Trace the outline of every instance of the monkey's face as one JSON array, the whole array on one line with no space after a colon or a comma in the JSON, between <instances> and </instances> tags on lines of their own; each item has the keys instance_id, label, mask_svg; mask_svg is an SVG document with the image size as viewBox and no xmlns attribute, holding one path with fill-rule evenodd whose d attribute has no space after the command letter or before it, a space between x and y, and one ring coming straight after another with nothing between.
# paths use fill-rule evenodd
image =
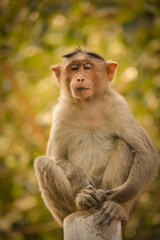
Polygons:
<instances>
[{"instance_id":1,"label":"monkey's face","mask_svg":"<svg viewBox=\"0 0 160 240\"><path fill-rule=\"evenodd\" d=\"M79 56L79 58L77 55L77 58L72 60L65 65L64 72L65 79L64 79L73 98L81 99L84 100L91 99L95 96L97 95L100 90L100 86L102 85L103 81L101 83L101 79L105 80L103 76L102 78L102 70L105 74L104 67L100 66L97 62L92 59L87 58L83 56L83 58Z\"/></svg>"},{"instance_id":2,"label":"monkey's face","mask_svg":"<svg viewBox=\"0 0 160 240\"><path fill-rule=\"evenodd\" d=\"M110 69L106 62L100 59L97 59L88 55L83 53L83 54L80 53L73 56L68 59L65 58L62 63L61 66L53 66L52 69L54 72L57 78L59 83L62 90L62 91L66 91L74 98L84 100L90 100L97 96L105 91L106 88L110 79L107 77L110 76Z\"/></svg>"}]
</instances>

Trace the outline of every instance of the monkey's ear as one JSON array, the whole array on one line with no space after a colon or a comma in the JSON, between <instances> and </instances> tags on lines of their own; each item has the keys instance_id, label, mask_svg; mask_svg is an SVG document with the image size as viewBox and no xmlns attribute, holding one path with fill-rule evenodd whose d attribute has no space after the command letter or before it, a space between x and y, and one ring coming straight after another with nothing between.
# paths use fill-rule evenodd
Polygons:
<instances>
[{"instance_id":1,"label":"monkey's ear","mask_svg":"<svg viewBox=\"0 0 160 240\"><path fill-rule=\"evenodd\" d=\"M57 79L59 84L60 84L60 66L58 65L54 65L50 67L52 68L51 69L54 73Z\"/></svg>"},{"instance_id":2,"label":"monkey's ear","mask_svg":"<svg viewBox=\"0 0 160 240\"><path fill-rule=\"evenodd\" d=\"M113 61L107 61L106 64L106 70L109 82L110 80L111 82L113 78L117 67L118 65L118 63Z\"/></svg>"}]
</instances>

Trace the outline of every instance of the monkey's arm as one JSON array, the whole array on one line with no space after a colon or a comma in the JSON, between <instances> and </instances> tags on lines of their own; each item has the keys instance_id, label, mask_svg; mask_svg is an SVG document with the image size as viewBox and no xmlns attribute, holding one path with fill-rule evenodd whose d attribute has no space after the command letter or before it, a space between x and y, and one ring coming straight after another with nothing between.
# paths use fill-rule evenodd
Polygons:
<instances>
[{"instance_id":1,"label":"monkey's arm","mask_svg":"<svg viewBox=\"0 0 160 240\"><path fill-rule=\"evenodd\" d=\"M116 134L127 143L131 146L135 153L135 156L133 164L127 180L124 184L114 189L107 191L108 199L115 201L119 203L123 203L128 201L134 198L140 194L145 188L154 178L156 176L159 165L159 157L150 138L144 129L137 123L129 109L125 107L124 109L120 109L120 111L117 111L117 116L114 122L114 129Z\"/></svg>"}]
</instances>

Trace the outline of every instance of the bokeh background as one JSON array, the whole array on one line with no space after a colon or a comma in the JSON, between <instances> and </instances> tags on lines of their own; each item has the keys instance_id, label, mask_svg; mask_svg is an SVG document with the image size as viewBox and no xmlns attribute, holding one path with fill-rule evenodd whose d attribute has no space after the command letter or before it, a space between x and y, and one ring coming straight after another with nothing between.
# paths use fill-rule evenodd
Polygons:
<instances>
[{"instance_id":1,"label":"bokeh background","mask_svg":"<svg viewBox=\"0 0 160 240\"><path fill-rule=\"evenodd\" d=\"M63 231L53 219L43 203L39 191L33 168L34 157L44 154L52 120L52 110L58 99L59 89L55 79L50 69L51 65L59 63L62 55L74 49L78 43L82 48L100 53L106 60L113 60L119 63L118 70L112 86L126 98L137 120L149 133L158 151L160 151L160 0L154 0L92 0L73 1L35 0L0 0L0 7L0 240L63 240ZM125 240L143 240L160 239L160 177L157 177L142 196L139 210L134 214L123 235Z\"/></svg>"}]
</instances>

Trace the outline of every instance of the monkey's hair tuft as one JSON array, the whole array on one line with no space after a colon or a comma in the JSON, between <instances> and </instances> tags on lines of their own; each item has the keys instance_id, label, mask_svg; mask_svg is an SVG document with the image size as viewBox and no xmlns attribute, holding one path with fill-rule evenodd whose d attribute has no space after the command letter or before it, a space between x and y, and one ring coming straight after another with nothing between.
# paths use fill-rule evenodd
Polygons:
<instances>
[{"instance_id":1,"label":"monkey's hair tuft","mask_svg":"<svg viewBox=\"0 0 160 240\"><path fill-rule=\"evenodd\" d=\"M97 58L98 59L102 59L100 60L105 61L103 57L102 58L99 54L92 52L88 52L84 50L78 45L77 46L77 47L73 52L66 54L61 57L66 58L70 58L80 53L81 54L85 54L90 56L91 57Z\"/></svg>"},{"instance_id":2,"label":"monkey's hair tuft","mask_svg":"<svg viewBox=\"0 0 160 240\"><path fill-rule=\"evenodd\" d=\"M73 52L63 55L62 57L67 58L69 58L79 53L83 53L82 54L86 53L86 51L82 49L78 44L77 46Z\"/></svg>"}]
</instances>

